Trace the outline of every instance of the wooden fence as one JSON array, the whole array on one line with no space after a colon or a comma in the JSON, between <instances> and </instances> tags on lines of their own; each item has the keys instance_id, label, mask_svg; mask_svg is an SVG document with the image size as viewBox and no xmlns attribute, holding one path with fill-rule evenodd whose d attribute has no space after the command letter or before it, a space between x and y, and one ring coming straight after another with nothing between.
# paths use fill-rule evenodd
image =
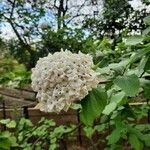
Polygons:
<instances>
[{"instance_id":1,"label":"wooden fence","mask_svg":"<svg viewBox=\"0 0 150 150\"><path fill-rule=\"evenodd\" d=\"M71 123L74 124L80 124L79 116L77 111L70 110L67 112L63 112L59 114L53 113L46 113L42 112L38 109L34 108L34 107L36 104L36 93L32 91L33 90L29 87L21 89L20 89L0 88L0 95L1 99L0 104L0 119L8 118L15 119L17 118L15 117L21 117L23 116L31 120L33 124L35 124L43 117L47 118L48 119L53 119L58 125L62 125L62 124L66 125ZM88 147L90 147L91 143L89 143L85 137L83 135L83 130L82 132L79 128L78 133L73 141L64 140L62 145L64 145L64 143L67 147L66 149L68 150L73 149L72 146L80 147L79 149L86 150L84 149L88 150ZM141 121L141 122L146 123L150 123L150 114L149 111L147 117L143 118ZM133 107L136 107L140 105L141 105L145 104L143 102L141 103L132 103ZM103 145L101 145L100 149L103 149Z\"/></svg>"}]
</instances>

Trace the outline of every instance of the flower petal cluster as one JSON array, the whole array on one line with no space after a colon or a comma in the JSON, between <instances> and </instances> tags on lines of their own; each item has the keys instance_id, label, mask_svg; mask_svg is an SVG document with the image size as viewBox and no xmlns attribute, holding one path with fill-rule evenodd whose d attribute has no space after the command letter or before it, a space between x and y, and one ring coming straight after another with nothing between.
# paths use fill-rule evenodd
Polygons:
<instances>
[{"instance_id":1,"label":"flower petal cluster","mask_svg":"<svg viewBox=\"0 0 150 150\"><path fill-rule=\"evenodd\" d=\"M39 101L38 105L41 111L48 112L55 112L59 113L62 109L63 110L67 111L68 109L74 101L78 101L83 99L88 93L88 92L92 90L92 88L96 88L99 82L99 80L97 76L97 73L93 70L92 69L93 65L93 61L91 56L87 54L84 54L80 52L77 54L71 52L67 50L65 51L57 52L53 54L49 54L47 57L41 58L37 61L36 67L32 69L32 73L31 77L32 81L32 86L33 90L37 92L37 97Z\"/></svg>"}]
</instances>

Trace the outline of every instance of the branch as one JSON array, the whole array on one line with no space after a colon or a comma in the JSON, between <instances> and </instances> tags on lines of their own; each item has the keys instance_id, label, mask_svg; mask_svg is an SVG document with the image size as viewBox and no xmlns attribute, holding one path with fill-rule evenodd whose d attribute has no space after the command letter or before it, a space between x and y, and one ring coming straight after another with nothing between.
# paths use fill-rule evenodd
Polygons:
<instances>
[{"instance_id":1,"label":"branch","mask_svg":"<svg viewBox=\"0 0 150 150\"><path fill-rule=\"evenodd\" d=\"M20 42L24 45L24 42L19 33L16 29L13 22L12 21L12 20L4 15L3 14L4 17L8 22L11 26L13 30Z\"/></svg>"},{"instance_id":2,"label":"branch","mask_svg":"<svg viewBox=\"0 0 150 150\"><path fill-rule=\"evenodd\" d=\"M60 7L56 6L56 0L54 0L54 6L56 9L60 9L58 8Z\"/></svg>"},{"instance_id":3,"label":"branch","mask_svg":"<svg viewBox=\"0 0 150 150\"><path fill-rule=\"evenodd\" d=\"M11 9L9 18L4 15L3 14L4 18L8 21L8 24L9 22L14 32L21 43L22 45L26 45L25 44L19 33L15 27L14 24L18 26L20 26L18 24L13 22L12 20L13 12L14 14L15 4L16 0L12 1L10 0L6 0L11 3L12 7Z\"/></svg>"},{"instance_id":4,"label":"branch","mask_svg":"<svg viewBox=\"0 0 150 150\"><path fill-rule=\"evenodd\" d=\"M64 17L68 9L68 0L66 0L66 5L64 10L63 8L63 15Z\"/></svg>"},{"instance_id":5,"label":"branch","mask_svg":"<svg viewBox=\"0 0 150 150\"><path fill-rule=\"evenodd\" d=\"M14 3L10 0L6 0L10 3L12 4Z\"/></svg>"},{"instance_id":6,"label":"branch","mask_svg":"<svg viewBox=\"0 0 150 150\"><path fill-rule=\"evenodd\" d=\"M79 14L80 10L84 7L82 6L85 6L86 0L81 4L81 5L77 11L77 14L74 16L68 21L66 22L69 23L75 18L80 16L84 16L84 14ZM71 8L70 7L70 9L71 9Z\"/></svg>"},{"instance_id":7,"label":"branch","mask_svg":"<svg viewBox=\"0 0 150 150\"><path fill-rule=\"evenodd\" d=\"M100 84L104 84L112 82L111 80L106 80L108 81L102 81L98 83Z\"/></svg>"},{"instance_id":8,"label":"branch","mask_svg":"<svg viewBox=\"0 0 150 150\"><path fill-rule=\"evenodd\" d=\"M18 24L14 22L14 24L18 27L22 29L24 29L24 26Z\"/></svg>"},{"instance_id":9,"label":"branch","mask_svg":"<svg viewBox=\"0 0 150 150\"><path fill-rule=\"evenodd\" d=\"M11 1L12 7L10 14L10 19L12 19L13 14L15 6L15 4L16 0L12 1L14 2Z\"/></svg>"},{"instance_id":10,"label":"branch","mask_svg":"<svg viewBox=\"0 0 150 150\"><path fill-rule=\"evenodd\" d=\"M78 14L78 13L74 16L69 20L68 20L66 24L70 23L71 21L77 17L86 15L84 14Z\"/></svg>"}]
</instances>

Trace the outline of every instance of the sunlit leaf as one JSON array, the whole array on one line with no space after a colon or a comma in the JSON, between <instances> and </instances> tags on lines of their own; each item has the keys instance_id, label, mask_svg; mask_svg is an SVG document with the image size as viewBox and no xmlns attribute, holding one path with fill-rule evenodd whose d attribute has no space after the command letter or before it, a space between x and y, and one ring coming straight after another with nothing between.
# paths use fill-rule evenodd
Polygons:
<instances>
[{"instance_id":1,"label":"sunlit leaf","mask_svg":"<svg viewBox=\"0 0 150 150\"><path fill-rule=\"evenodd\" d=\"M82 110L80 114L80 118L83 123L87 125L92 125L94 120L99 116L100 116L100 115L104 108L107 102L107 95L105 91L99 87L97 89L93 89L81 102L82 108Z\"/></svg>"},{"instance_id":2,"label":"sunlit leaf","mask_svg":"<svg viewBox=\"0 0 150 150\"><path fill-rule=\"evenodd\" d=\"M145 24L150 25L150 16L148 16L144 18L144 22Z\"/></svg>"},{"instance_id":3,"label":"sunlit leaf","mask_svg":"<svg viewBox=\"0 0 150 150\"><path fill-rule=\"evenodd\" d=\"M137 36L133 36L125 38L125 44L130 46L142 43L143 39L143 36L139 36L135 35Z\"/></svg>"},{"instance_id":4,"label":"sunlit leaf","mask_svg":"<svg viewBox=\"0 0 150 150\"><path fill-rule=\"evenodd\" d=\"M117 103L113 102L112 102L108 104L105 108L102 113L106 115L108 115L112 112L114 111L117 106Z\"/></svg>"},{"instance_id":5,"label":"sunlit leaf","mask_svg":"<svg viewBox=\"0 0 150 150\"><path fill-rule=\"evenodd\" d=\"M140 87L140 83L138 77L136 75L132 74L133 75L125 76L121 76L117 77L114 81L114 83L118 86L125 92L127 96L135 96L138 92Z\"/></svg>"}]
</instances>

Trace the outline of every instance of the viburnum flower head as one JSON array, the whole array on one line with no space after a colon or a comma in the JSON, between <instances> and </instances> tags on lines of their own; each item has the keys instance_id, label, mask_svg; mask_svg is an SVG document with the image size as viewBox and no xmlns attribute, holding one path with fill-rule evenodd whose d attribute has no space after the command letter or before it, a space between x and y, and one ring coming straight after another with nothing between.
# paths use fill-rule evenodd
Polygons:
<instances>
[{"instance_id":1,"label":"viburnum flower head","mask_svg":"<svg viewBox=\"0 0 150 150\"><path fill-rule=\"evenodd\" d=\"M94 70L92 70L93 65L93 61L91 56L88 54L84 54L80 52L77 54L71 52L67 50L63 51L63 49L61 52L57 52L53 54L49 54L47 57L41 58L37 61L36 67L32 69L32 73L31 77L32 81L32 86L33 90L37 92L37 97L39 101L38 107L39 107L41 111L48 112L55 112L59 113L62 109L63 110L67 111L73 102L82 100L88 93L88 92L92 90L92 88L96 88L99 82L99 80L97 74Z\"/></svg>"}]
</instances>

